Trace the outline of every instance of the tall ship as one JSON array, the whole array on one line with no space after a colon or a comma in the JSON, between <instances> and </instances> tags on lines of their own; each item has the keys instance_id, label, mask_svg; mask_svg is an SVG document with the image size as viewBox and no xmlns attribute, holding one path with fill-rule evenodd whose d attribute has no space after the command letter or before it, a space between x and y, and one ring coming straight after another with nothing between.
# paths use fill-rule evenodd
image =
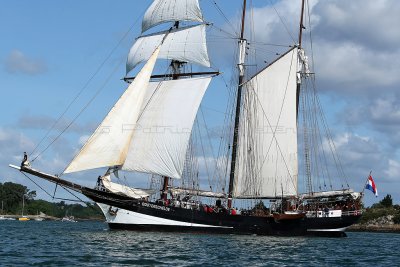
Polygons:
<instances>
[{"instance_id":1,"label":"tall ship","mask_svg":"<svg viewBox=\"0 0 400 267\"><path fill-rule=\"evenodd\" d=\"M362 213L362 193L356 192L349 187L326 122L315 86L315 78L302 42L306 4L304 0L297 3L301 11L297 38L272 60L253 72L248 55L252 41L245 38L247 5L246 0L242 3L240 28L234 53L237 59L231 94L227 109L223 135L218 145L218 155L213 160L215 167L208 166L206 177L199 175L199 153L204 147L198 121L202 119L201 104L209 84L223 75L210 62L206 35L213 24L204 19L198 0L154 0L143 16L141 34L135 41L128 54L125 80L129 86L61 175L51 175L36 169L26 156L19 166L9 165L24 173L44 179L64 188L78 192L97 203L103 212L110 229L127 229L131 230L299 236L314 235L345 236L345 229L358 221ZM149 188L131 187L135 182L134 178L125 183L120 172L131 172L149 175ZM98 183L94 188L74 183L73 173L94 170L99 174L89 178ZM335 189L332 182L337 177L342 185ZM161 72L160 61L167 67ZM72 174L65 180L63 174ZM256 54L261 56L265 48Z\"/></svg>"}]
</instances>

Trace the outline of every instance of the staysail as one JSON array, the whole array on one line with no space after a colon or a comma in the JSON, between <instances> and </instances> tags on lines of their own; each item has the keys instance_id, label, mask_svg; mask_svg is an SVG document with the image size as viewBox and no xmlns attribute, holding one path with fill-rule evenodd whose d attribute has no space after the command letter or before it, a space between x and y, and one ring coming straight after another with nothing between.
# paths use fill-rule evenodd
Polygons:
<instances>
[{"instance_id":1,"label":"staysail","mask_svg":"<svg viewBox=\"0 0 400 267\"><path fill-rule=\"evenodd\" d=\"M135 124L139 116L143 101L149 82L160 48L156 48L148 61L138 74L135 80L131 83L127 89L83 147L63 173L68 173L103 167L122 165L127 155L128 149L132 136L133 132L125 129Z\"/></svg>"},{"instance_id":2,"label":"staysail","mask_svg":"<svg viewBox=\"0 0 400 267\"><path fill-rule=\"evenodd\" d=\"M150 6L147 10L144 16L142 23L142 33L149 29L155 26L165 22L185 21L190 21L203 22L203 19L201 11L198 0L156 0Z\"/></svg>"},{"instance_id":3,"label":"staysail","mask_svg":"<svg viewBox=\"0 0 400 267\"><path fill-rule=\"evenodd\" d=\"M208 67L210 67L210 63L207 50L206 41L206 31L205 33L206 25L200 25L180 28L171 31L167 31L150 35L143 36L137 39L135 43L131 48L128 57L126 67L126 73L128 73L140 63L146 61L151 55L155 49L165 37L158 58L175 60L192 63Z\"/></svg>"},{"instance_id":4,"label":"staysail","mask_svg":"<svg viewBox=\"0 0 400 267\"><path fill-rule=\"evenodd\" d=\"M295 47L252 78L244 85L245 91L243 99L243 110L241 114L241 123L239 129L239 137L238 160L236 166L236 176L234 182L234 196L243 198L252 197L274 197L296 195L297 191L298 166L297 149L296 95L297 55L299 50Z\"/></svg>"},{"instance_id":5,"label":"staysail","mask_svg":"<svg viewBox=\"0 0 400 267\"><path fill-rule=\"evenodd\" d=\"M194 121L201 101L212 77L203 77L157 82L151 82L148 87L146 105L143 109L141 116L135 127L133 137L126 160L123 166L123 170L151 173L178 179L182 177L186 153Z\"/></svg>"}]
</instances>

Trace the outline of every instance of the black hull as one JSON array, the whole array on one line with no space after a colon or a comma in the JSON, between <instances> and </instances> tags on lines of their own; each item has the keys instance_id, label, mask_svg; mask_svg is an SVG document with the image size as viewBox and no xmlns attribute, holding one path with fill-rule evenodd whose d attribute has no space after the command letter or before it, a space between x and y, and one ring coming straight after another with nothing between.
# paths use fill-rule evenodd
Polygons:
<instances>
[{"instance_id":1,"label":"black hull","mask_svg":"<svg viewBox=\"0 0 400 267\"><path fill-rule=\"evenodd\" d=\"M231 234L246 235L253 234L271 236L304 236L327 237L347 237L346 233L342 231L316 231L299 233L291 230L287 231L271 231L267 232L259 231L255 232L247 231L238 231L227 229L220 229L210 228L196 227L174 226L167 225L135 224L108 223L110 230L123 230L145 232L162 232L185 233L208 234Z\"/></svg>"},{"instance_id":2,"label":"black hull","mask_svg":"<svg viewBox=\"0 0 400 267\"><path fill-rule=\"evenodd\" d=\"M122 223L108 221L110 229L115 230L149 231L168 232L191 233L230 234L250 234L280 236L318 236L341 237L346 236L343 229L359 221L360 215L336 217L306 217L297 219L277 220L270 216L266 216L232 215L225 213L207 213L201 210L188 209L177 207L166 207L153 203L143 202L139 201L135 203L131 202L126 204L96 197L90 194L85 194L96 202L112 206L114 210L118 208L137 213L142 215L146 215L179 222L204 225L201 227L191 226L156 224Z\"/></svg>"},{"instance_id":3,"label":"black hull","mask_svg":"<svg viewBox=\"0 0 400 267\"><path fill-rule=\"evenodd\" d=\"M360 220L361 215L359 214L349 216L333 217L308 217L279 220L269 216L231 215L225 212L219 213L207 213L200 209L188 209L179 207L165 206L159 205L155 203L146 202L121 195L89 188L61 179L59 177L40 172L31 168L12 166L12 167L31 174L83 194L94 201L101 204L111 206L115 213L122 209L128 213L137 214L163 220L173 221L173 224L162 224L143 223L132 221L121 222L113 219L112 211L103 210L108 222L110 229L118 229L142 231L190 232L224 234L249 234L283 236L332 236L336 237L341 236L345 236L344 229Z\"/></svg>"},{"instance_id":4,"label":"black hull","mask_svg":"<svg viewBox=\"0 0 400 267\"><path fill-rule=\"evenodd\" d=\"M214 234L242 234L247 235L251 234L275 236L309 236L332 237L346 237L346 233L341 230L333 230L330 228L322 228L328 225L323 222L318 222L319 231L307 231L307 222L314 224L313 219L306 218L301 222L292 222L294 224L278 225L274 222L266 222L258 227L247 227L243 225L232 228L211 228L188 226L161 225L151 224L135 224L113 223L108 223L110 229L113 230L149 231L160 232L195 233ZM356 222L360 218L351 218L350 222L344 222L340 224L340 228L348 227ZM332 228L337 229L339 228Z\"/></svg>"}]
</instances>

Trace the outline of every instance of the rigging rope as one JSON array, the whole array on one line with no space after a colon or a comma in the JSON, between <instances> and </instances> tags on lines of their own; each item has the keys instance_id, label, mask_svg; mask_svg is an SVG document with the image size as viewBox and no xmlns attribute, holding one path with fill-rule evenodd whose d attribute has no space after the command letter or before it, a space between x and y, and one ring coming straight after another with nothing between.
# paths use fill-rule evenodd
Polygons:
<instances>
[{"instance_id":1,"label":"rigging rope","mask_svg":"<svg viewBox=\"0 0 400 267\"><path fill-rule=\"evenodd\" d=\"M64 116L80 96L86 89L88 86L97 75L114 53L120 46L122 43L140 20L142 16L141 17L140 15L124 34L118 42L111 50L107 55L106 58L102 61L100 65L95 71L84 85L79 91L61 114L52 125L30 154L31 157L33 154L39 147L48 136L51 132ZM44 149L38 156L36 156L32 161L32 162L41 154L45 151ZM144 11L142 11L142 15L144 14ZM54 143L53 141L51 144Z\"/></svg>"},{"instance_id":2,"label":"rigging rope","mask_svg":"<svg viewBox=\"0 0 400 267\"><path fill-rule=\"evenodd\" d=\"M325 180L326 176L328 178L328 182L331 190L333 190L332 179L328 166L328 162L323 138L321 133L319 130L322 124L324 131L327 145L331 153L332 158L342 184L342 188L344 188L343 181L349 187L348 181L343 169L340 159L337 154L337 150L327 123L317 91L316 86L315 75L311 80L311 85L306 83L302 91L302 95L309 95L303 105L303 115L310 124L309 128L313 130L310 133L309 140L313 149L311 156L313 158L312 171L313 178L321 178L316 181L321 189L320 179L322 179L324 188L326 189L327 184ZM311 27L310 8L310 4L308 0L306 0L307 8L309 34L311 55L311 68L315 69L315 63L313 49L313 37ZM318 161L324 161L323 168L318 165ZM307 82L308 79L302 79ZM317 151L320 146L321 150Z\"/></svg>"},{"instance_id":3,"label":"rigging rope","mask_svg":"<svg viewBox=\"0 0 400 267\"><path fill-rule=\"evenodd\" d=\"M68 201L76 202L80 202L85 204L89 207L97 211L97 210L90 205L87 204L94 204L94 202L83 201L82 199L78 197L69 190L63 186L61 184L60 186L69 193L78 199L79 200L74 199L70 199L55 197L53 196L49 193L42 187L27 175L23 172L21 172L22 174L37 186L44 192L53 199Z\"/></svg>"},{"instance_id":4,"label":"rigging rope","mask_svg":"<svg viewBox=\"0 0 400 267\"><path fill-rule=\"evenodd\" d=\"M311 59L312 59L311 62L312 63L311 65L312 69L315 69L315 65L313 49L313 41L312 34L310 12L309 2L308 0L306 1L307 5L308 21L308 26L310 30L309 29L310 43Z\"/></svg>"},{"instance_id":5,"label":"rigging rope","mask_svg":"<svg viewBox=\"0 0 400 267\"><path fill-rule=\"evenodd\" d=\"M32 162L35 160L49 148L50 148L52 144L56 142L69 128L80 116L89 106L95 99L103 90L111 79L111 78L116 71L117 71L119 67L119 62L112 72L108 77L102 86L97 90L95 94L89 101L80 111L66 127L48 144L32 161Z\"/></svg>"},{"instance_id":6,"label":"rigging rope","mask_svg":"<svg viewBox=\"0 0 400 267\"><path fill-rule=\"evenodd\" d=\"M292 34L289 30L285 22L271 1L272 0L269 0L270 3L272 7L276 13L284 27L288 34L292 40L295 45L297 43L294 38Z\"/></svg>"},{"instance_id":7,"label":"rigging rope","mask_svg":"<svg viewBox=\"0 0 400 267\"><path fill-rule=\"evenodd\" d=\"M233 34L233 36L237 36L239 35L234 26L233 25L222 11L218 5L215 0L212 0L212 1L214 4L219 13L220 13L227 23L231 28L235 34Z\"/></svg>"}]
</instances>

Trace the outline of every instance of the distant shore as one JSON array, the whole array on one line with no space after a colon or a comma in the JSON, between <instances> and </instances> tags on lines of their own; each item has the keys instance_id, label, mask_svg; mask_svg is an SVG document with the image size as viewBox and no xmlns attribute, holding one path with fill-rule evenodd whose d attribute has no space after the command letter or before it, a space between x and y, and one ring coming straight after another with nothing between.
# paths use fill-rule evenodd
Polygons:
<instances>
[{"instance_id":1,"label":"distant shore","mask_svg":"<svg viewBox=\"0 0 400 267\"><path fill-rule=\"evenodd\" d=\"M22 217L28 218L31 220L42 219L48 221L60 221L63 219L61 218L52 216L44 215L23 215L25 216L19 215L0 215L0 217L13 219L17 219L17 220ZM94 218L83 218L75 217L74 219L77 221L104 221L104 219L102 218L92 217Z\"/></svg>"},{"instance_id":2,"label":"distant shore","mask_svg":"<svg viewBox=\"0 0 400 267\"><path fill-rule=\"evenodd\" d=\"M351 226L346 230L349 232L372 232L391 233L400 233L400 224L384 224L380 225L372 224L356 224Z\"/></svg>"}]
</instances>

